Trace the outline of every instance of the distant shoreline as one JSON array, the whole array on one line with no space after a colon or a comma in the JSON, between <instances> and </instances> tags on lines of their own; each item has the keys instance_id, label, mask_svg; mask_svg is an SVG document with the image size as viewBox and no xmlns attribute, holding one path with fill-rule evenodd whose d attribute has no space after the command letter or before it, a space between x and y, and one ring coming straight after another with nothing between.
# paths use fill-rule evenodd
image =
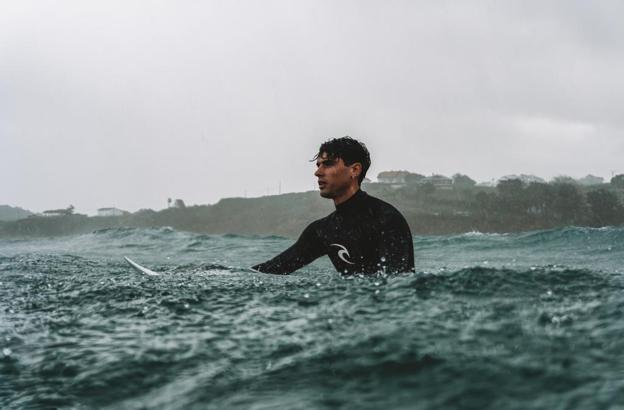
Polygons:
<instances>
[{"instance_id":1,"label":"distant shoreline","mask_svg":"<svg viewBox=\"0 0 624 410\"><path fill-rule=\"evenodd\" d=\"M624 190L615 188L607 184L585 187L570 184L516 183L512 182L495 188L477 186L448 189L439 189L417 185L393 186L389 184L369 183L363 186L364 190L396 206L407 219L413 234L437 235L462 233L474 231L489 233L518 232L561 227L570 225L595 227L624 225ZM33 216L15 221L0 222L0 238L57 236L88 233L101 229L120 227L156 227L169 226L178 230L210 234L275 235L296 238L307 224L332 212L334 208L331 201L320 197L317 190L256 198L226 198L213 205L203 205L180 208L170 208L158 211L144 210L122 216L89 216L78 214L49 217Z\"/></svg>"}]
</instances>

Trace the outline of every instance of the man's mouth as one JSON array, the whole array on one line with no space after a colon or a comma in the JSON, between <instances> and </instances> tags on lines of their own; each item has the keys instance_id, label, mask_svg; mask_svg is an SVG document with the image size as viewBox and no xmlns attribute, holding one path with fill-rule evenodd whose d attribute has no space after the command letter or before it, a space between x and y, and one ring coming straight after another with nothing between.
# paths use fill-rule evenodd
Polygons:
<instances>
[{"instance_id":1,"label":"man's mouth","mask_svg":"<svg viewBox=\"0 0 624 410\"><path fill-rule=\"evenodd\" d=\"M326 186L326 182L318 181L318 184L319 188L322 188Z\"/></svg>"}]
</instances>

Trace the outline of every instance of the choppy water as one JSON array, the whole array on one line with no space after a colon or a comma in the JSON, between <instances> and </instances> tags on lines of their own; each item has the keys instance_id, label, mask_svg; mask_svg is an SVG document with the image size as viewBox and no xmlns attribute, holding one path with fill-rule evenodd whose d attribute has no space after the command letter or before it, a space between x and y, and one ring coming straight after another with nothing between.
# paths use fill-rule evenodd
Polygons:
<instances>
[{"instance_id":1,"label":"choppy water","mask_svg":"<svg viewBox=\"0 0 624 410\"><path fill-rule=\"evenodd\" d=\"M342 278L324 258L290 276L263 275L244 268L273 256L293 242L285 238L199 235L167 229L126 229L101 230L91 234L53 239L0 240L0 407L4 409L43 408L220 408L262 409L373 408L607 409L624 407L624 228L573 228L507 235L468 234L453 236L414 238L417 273L386 277ZM164 275L149 278L132 270L121 258L126 255Z\"/></svg>"}]
</instances>

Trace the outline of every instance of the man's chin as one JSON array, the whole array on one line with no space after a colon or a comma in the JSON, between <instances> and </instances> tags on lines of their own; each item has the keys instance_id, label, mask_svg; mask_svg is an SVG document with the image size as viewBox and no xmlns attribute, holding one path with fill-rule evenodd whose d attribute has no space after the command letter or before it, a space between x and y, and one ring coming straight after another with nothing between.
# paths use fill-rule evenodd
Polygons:
<instances>
[{"instance_id":1,"label":"man's chin","mask_svg":"<svg viewBox=\"0 0 624 410\"><path fill-rule=\"evenodd\" d=\"M320 190L319 192L321 197L330 199L333 198L334 198L334 196L332 192Z\"/></svg>"}]
</instances>

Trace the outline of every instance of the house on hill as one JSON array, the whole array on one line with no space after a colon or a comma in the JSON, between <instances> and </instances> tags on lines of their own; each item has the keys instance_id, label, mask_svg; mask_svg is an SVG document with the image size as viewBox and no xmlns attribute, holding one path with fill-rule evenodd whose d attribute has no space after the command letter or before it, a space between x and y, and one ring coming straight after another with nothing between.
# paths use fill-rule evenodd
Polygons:
<instances>
[{"instance_id":1,"label":"house on hill","mask_svg":"<svg viewBox=\"0 0 624 410\"><path fill-rule=\"evenodd\" d=\"M63 209L56 209L54 210L46 210L41 213L40 216L49 217L53 217L70 215L72 213L67 211L69 210Z\"/></svg>"},{"instance_id":2,"label":"house on hill","mask_svg":"<svg viewBox=\"0 0 624 410\"><path fill-rule=\"evenodd\" d=\"M491 181L483 181L476 184L477 187L496 187L497 183L498 182L494 179L489 180Z\"/></svg>"},{"instance_id":3,"label":"house on hill","mask_svg":"<svg viewBox=\"0 0 624 410\"><path fill-rule=\"evenodd\" d=\"M408 171L385 171L378 174L377 178L379 183L391 184L394 187L400 187L408 184L423 185L428 183L433 184L436 188L445 189L452 189L453 183L452 179L443 175L433 174L428 177L416 173L412 173Z\"/></svg>"},{"instance_id":4,"label":"house on hill","mask_svg":"<svg viewBox=\"0 0 624 410\"><path fill-rule=\"evenodd\" d=\"M101 217L110 216L121 216L126 214L130 214L127 211L112 207L107 207L103 208L99 208L97 211L97 216L103 216Z\"/></svg>"},{"instance_id":5,"label":"house on hill","mask_svg":"<svg viewBox=\"0 0 624 410\"><path fill-rule=\"evenodd\" d=\"M600 185L604 183L604 178L595 176L588 174L588 175L584 177L577 180L579 184L586 186L596 185Z\"/></svg>"},{"instance_id":6,"label":"house on hill","mask_svg":"<svg viewBox=\"0 0 624 410\"><path fill-rule=\"evenodd\" d=\"M392 184L405 184L405 179L410 173L407 171L383 171L378 174L377 179L379 183Z\"/></svg>"},{"instance_id":7,"label":"house on hill","mask_svg":"<svg viewBox=\"0 0 624 410\"><path fill-rule=\"evenodd\" d=\"M64 209L60 209L48 210L43 211L39 216L47 217L51 217L64 216L72 215L74 210L74 206L70 204L70 206Z\"/></svg>"},{"instance_id":8,"label":"house on hill","mask_svg":"<svg viewBox=\"0 0 624 410\"><path fill-rule=\"evenodd\" d=\"M517 179L521 181L525 185L527 185L531 183L545 183L547 182L543 179L539 177L534 175L523 174L517 175L513 174L511 175L507 175L500 178L497 182L497 184L500 182L504 181Z\"/></svg>"},{"instance_id":9,"label":"house on hill","mask_svg":"<svg viewBox=\"0 0 624 410\"><path fill-rule=\"evenodd\" d=\"M435 174L427 178L423 179L421 183L430 183L434 185L438 189L452 189L453 185L453 180L450 178L443 175Z\"/></svg>"}]
</instances>

